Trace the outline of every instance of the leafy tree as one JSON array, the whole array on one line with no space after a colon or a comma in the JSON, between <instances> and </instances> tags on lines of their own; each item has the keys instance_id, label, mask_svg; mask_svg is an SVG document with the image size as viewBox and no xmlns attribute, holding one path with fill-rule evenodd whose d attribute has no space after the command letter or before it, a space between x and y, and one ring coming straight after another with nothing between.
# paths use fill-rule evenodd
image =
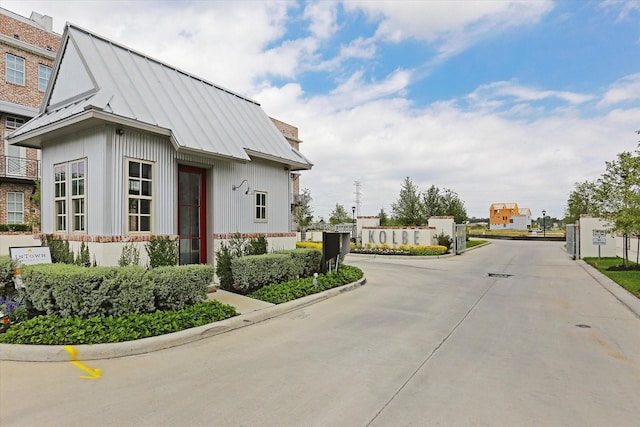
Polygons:
<instances>
[{"instance_id":1,"label":"leafy tree","mask_svg":"<svg viewBox=\"0 0 640 427\"><path fill-rule=\"evenodd\" d=\"M379 215L378 214L380 224L381 226L385 226L389 224L390 222L390 220L387 215L383 208L381 208Z\"/></svg>"},{"instance_id":2,"label":"leafy tree","mask_svg":"<svg viewBox=\"0 0 640 427\"><path fill-rule=\"evenodd\" d=\"M423 216L426 220L433 216L439 216L444 215L444 206L442 206L442 196L439 189L436 186L432 185L426 192L422 193L422 200Z\"/></svg>"},{"instance_id":3,"label":"leafy tree","mask_svg":"<svg viewBox=\"0 0 640 427\"><path fill-rule=\"evenodd\" d=\"M449 189L445 189L440 197L439 204L442 212L437 215L446 215L453 216L456 224L461 224L467 220L467 214L466 209L464 203L454 191Z\"/></svg>"},{"instance_id":4,"label":"leafy tree","mask_svg":"<svg viewBox=\"0 0 640 427\"><path fill-rule=\"evenodd\" d=\"M635 154L628 152L619 153L617 159L606 163L606 171L598 180L594 198L596 202L596 214L612 223L612 231L623 233L624 243L624 264L628 266L628 251L627 236L640 234L640 151L636 150Z\"/></svg>"},{"instance_id":5,"label":"leafy tree","mask_svg":"<svg viewBox=\"0 0 640 427\"><path fill-rule=\"evenodd\" d=\"M309 189L303 189L298 203L294 209L294 217L297 224L297 231L303 231L310 226L313 220L312 209L310 204L312 199Z\"/></svg>"},{"instance_id":6,"label":"leafy tree","mask_svg":"<svg viewBox=\"0 0 640 427\"><path fill-rule=\"evenodd\" d=\"M345 209L343 205L336 203L335 209L331 213L329 220L330 224L335 225L335 224L348 223L352 222L352 219Z\"/></svg>"},{"instance_id":7,"label":"leafy tree","mask_svg":"<svg viewBox=\"0 0 640 427\"><path fill-rule=\"evenodd\" d=\"M396 202L392 204L392 209L395 220L401 225L415 225L417 226L426 224L423 214L423 208L417 186L413 184L412 180L408 177L406 177L402 184L400 192L399 198Z\"/></svg>"},{"instance_id":8,"label":"leafy tree","mask_svg":"<svg viewBox=\"0 0 640 427\"><path fill-rule=\"evenodd\" d=\"M565 222L569 224L575 223L580 217L583 214L593 215L596 208L595 194L597 188L596 183L589 181L585 181L580 183L575 182L575 189L570 193L565 214Z\"/></svg>"}]
</instances>

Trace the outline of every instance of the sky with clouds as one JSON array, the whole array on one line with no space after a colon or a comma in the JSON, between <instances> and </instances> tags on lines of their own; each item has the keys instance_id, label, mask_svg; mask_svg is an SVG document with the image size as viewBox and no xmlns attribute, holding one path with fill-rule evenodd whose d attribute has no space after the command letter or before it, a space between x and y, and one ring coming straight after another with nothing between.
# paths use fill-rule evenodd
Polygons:
<instances>
[{"instance_id":1,"label":"sky with clouds","mask_svg":"<svg viewBox=\"0 0 640 427\"><path fill-rule=\"evenodd\" d=\"M491 202L517 202L538 217L543 209L551 216L562 218L573 183L597 179L618 153L637 149L640 115L640 0L568 1L437 1L285 1L58 1L0 0L0 7L28 17L33 11L53 17L54 31L61 33L67 21L258 101L268 115L298 127L302 151L315 165L301 176L301 186L311 192L314 217L327 219L337 202L350 212L356 198L356 181L360 183L360 215L376 215L382 208L389 214L406 176L423 192L433 185L458 192L470 216L487 217Z\"/></svg>"}]
</instances>

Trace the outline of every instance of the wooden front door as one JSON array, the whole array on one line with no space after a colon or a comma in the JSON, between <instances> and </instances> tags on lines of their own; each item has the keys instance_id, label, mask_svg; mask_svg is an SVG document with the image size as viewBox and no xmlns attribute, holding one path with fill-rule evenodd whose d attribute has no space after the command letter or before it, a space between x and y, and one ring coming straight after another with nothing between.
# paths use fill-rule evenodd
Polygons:
<instances>
[{"instance_id":1,"label":"wooden front door","mask_svg":"<svg viewBox=\"0 0 640 427\"><path fill-rule=\"evenodd\" d=\"M188 264L203 264L207 262L206 200L206 170L198 168L183 166L179 166L178 201L179 260L181 265Z\"/></svg>"}]
</instances>

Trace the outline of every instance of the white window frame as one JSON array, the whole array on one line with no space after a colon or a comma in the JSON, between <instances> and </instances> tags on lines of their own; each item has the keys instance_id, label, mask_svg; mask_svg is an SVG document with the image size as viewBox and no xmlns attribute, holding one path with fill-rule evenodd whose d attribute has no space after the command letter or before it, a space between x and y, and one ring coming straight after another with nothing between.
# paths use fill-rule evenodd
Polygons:
<instances>
[{"instance_id":1,"label":"white window frame","mask_svg":"<svg viewBox=\"0 0 640 427\"><path fill-rule=\"evenodd\" d=\"M67 163L54 165L54 212L55 232L66 232L68 228L67 225L67 179Z\"/></svg>"},{"instance_id":2,"label":"white window frame","mask_svg":"<svg viewBox=\"0 0 640 427\"><path fill-rule=\"evenodd\" d=\"M87 230L87 205L86 201L87 187L87 163L86 158L57 164L54 165L54 210L55 232L69 232L75 234L86 234ZM63 177L58 173L63 172Z\"/></svg>"},{"instance_id":3,"label":"white window frame","mask_svg":"<svg viewBox=\"0 0 640 427\"><path fill-rule=\"evenodd\" d=\"M154 200L155 190L154 186L155 176L155 166L153 162L135 158L127 158L125 165L125 192L126 198L125 202L126 234L133 234L148 235L153 233L154 227ZM131 175L131 165L135 163L139 165L138 176ZM142 218L148 218L148 229L142 229ZM148 207L147 212L142 212L142 207L145 203ZM147 177L143 172L145 166L149 166ZM148 194L143 194L145 187ZM135 223L135 228L131 226ZM135 218L135 221L131 221Z\"/></svg>"},{"instance_id":4,"label":"white window frame","mask_svg":"<svg viewBox=\"0 0 640 427\"><path fill-rule=\"evenodd\" d=\"M24 192L7 192L7 224L24 224ZM17 195L19 196L19 203L20 209L15 208L17 200L9 200ZM14 221L9 218L13 215L19 214L20 221ZM12 206L15 209L11 209Z\"/></svg>"},{"instance_id":5,"label":"white window frame","mask_svg":"<svg viewBox=\"0 0 640 427\"><path fill-rule=\"evenodd\" d=\"M255 191L254 202L254 222L267 222L268 220L267 214L268 210L268 193L261 191Z\"/></svg>"},{"instance_id":6,"label":"white window frame","mask_svg":"<svg viewBox=\"0 0 640 427\"><path fill-rule=\"evenodd\" d=\"M38 69L38 89L43 92L46 90L51 74L52 68L48 66L43 64L39 64Z\"/></svg>"},{"instance_id":7,"label":"white window frame","mask_svg":"<svg viewBox=\"0 0 640 427\"><path fill-rule=\"evenodd\" d=\"M5 76L7 82L23 86L25 85L25 59L7 52L6 57L6 61Z\"/></svg>"},{"instance_id":8,"label":"white window frame","mask_svg":"<svg viewBox=\"0 0 640 427\"><path fill-rule=\"evenodd\" d=\"M70 191L68 192L70 196L71 215L70 219L71 221L70 228L73 233L86 233L86 188L87 168L86 159L69 162L69 168L70 172L69 177Z\"/></svg>"}]
</instances>

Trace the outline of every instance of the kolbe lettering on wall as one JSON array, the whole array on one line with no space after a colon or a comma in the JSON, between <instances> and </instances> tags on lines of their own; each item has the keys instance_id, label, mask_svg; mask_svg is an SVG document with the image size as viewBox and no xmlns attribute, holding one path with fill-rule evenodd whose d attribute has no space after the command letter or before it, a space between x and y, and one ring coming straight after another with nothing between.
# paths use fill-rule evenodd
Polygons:
<instances>
[{"instance_id":1,"label":"kolbe lettering on wall","mask_svg":"<svg viewBox=\"0 0 640 427\"><path fill-rule=\"evenodd\" d=\"M418 246L419 244L419 231L417 230L409 231L411 230L369 230L368 233L369 243L374 244L381 244L398 245L400 244Z\"/></svg>"}]
</instances>

